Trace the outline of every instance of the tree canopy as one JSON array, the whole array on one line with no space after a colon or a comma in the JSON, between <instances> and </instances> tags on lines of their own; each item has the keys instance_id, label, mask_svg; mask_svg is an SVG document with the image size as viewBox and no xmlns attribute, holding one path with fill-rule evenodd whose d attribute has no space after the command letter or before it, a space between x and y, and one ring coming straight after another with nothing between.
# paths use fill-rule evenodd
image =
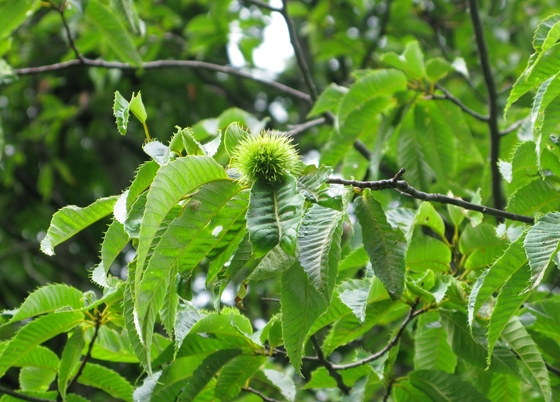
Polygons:
<instances>
[{"instance_id":1,"label":"tree canopy","mask_svg":"<svg viewBox=\"0 0 560 402\"><path fill-rule=\"evenodd\" d=\"M139 0L0 0L0 206L0 389L1 401L276 401L552 401L560 398L560 319L559 312L560 182L559 117L560 8L554 1L352 0L177 0L158 2ZM283 62L279 42L293 54Z\"/></svg>"}]
</instances>

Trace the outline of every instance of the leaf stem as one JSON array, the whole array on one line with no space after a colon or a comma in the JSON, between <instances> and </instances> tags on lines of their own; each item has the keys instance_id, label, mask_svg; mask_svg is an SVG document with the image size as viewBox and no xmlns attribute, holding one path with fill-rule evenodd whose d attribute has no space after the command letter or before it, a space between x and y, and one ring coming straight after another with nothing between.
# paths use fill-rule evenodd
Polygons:
<instances>
[{"instance_id":1,"label":"leaf stem","mask_svg":"<svg viewBox=\"0 0 560 402\"><path fill-rule=\"evenodd\" d=\"M498 96L494 79L490 64L488 51L486 43L477 0L468 0L470 15L475 35L481 67L487 89L489 110L488 123L490 134L490 164L492 183L492 192L495 209L503 209L504 204L501 183L501 176L498 167L498 162L500 151L500 134L498 126L498 121L499 113L497 100Z\"/></svg>"},{"instance_id":2,"label":"leaf stem","mask_svg":"<svg viewBox=\"0 0 560 402\"><path fill-rule=\"evenodd\" d=\"M270 398L265 395L259 391L250 387L246 387L241 389L244 390L244 391L252 393L260 397L263 401L270 402L281 402L275 399L271 398Z\"/></svg>"},{"instance_id":3,"label":"leaf stem","mask_svg":"<svg viewBox=\"0 0 560 402\"><path fill-rule=\"evenodd\" d=\"M444 87L437 83L436 82L435 87L445 95L430 94L435 99L448 100L454 103L464 112L481 121L485 122L489 122L489 117L481 114L471 109L467 106L450 92Z\"/></svg>"},{"instance_id":4,"label":"leaf stem","mask_svg":"<svg viewBox=\"0 0 560 402\"><path fill-rule=\"evenodd\" d=\"M68 24L66 19L64 15L64 11L67 1L67 0L63 1L60 6L56 6L52 0L50 2L52 8L56 10L59 14L65 30L69 45L75 54L78 60L82 63L84 63L84 58L77 48L74 41Z\"/></svg>"}]
</instances>

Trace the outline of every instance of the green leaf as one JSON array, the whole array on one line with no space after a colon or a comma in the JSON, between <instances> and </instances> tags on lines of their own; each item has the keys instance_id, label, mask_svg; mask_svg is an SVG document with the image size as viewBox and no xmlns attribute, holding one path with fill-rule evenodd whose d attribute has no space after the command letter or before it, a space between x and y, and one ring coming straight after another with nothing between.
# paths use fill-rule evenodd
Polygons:
<instances>
[{"instance_id":1,"label":"green leaf","mask_svg":"<svg viewBox=\"0 0 560 402\"><path fill-rule=\"evenodd\" d=\"M329 374L325 367L320 367L311 373L311 380L304 385L303 389L315 389L320 390L326 388L337 388L337 382ZM365 376L371 375L374 371L370 365L362 365L355 368L340 371L344 384L352 388L356 382Z\"/></svg>"},{"instance_id":2,"label":"green leaf","mask_svg":"<svg viewBox=\"0 0 560 402\"><path fill-rule=\"evenodd\" d=\"M445 332L442 328L432 327L416 334L415 338L414 353L414 366L415 370L438 370L453 374L457 363L457 358L447 341L447 336Z\"/></svg>"},{"instance_id":3,"label":"green leaf","mask_svg":"<svg viewBox=\"0 0 560 402\"><path fill-rule=\"evenodd\" d=\"M336 322L332 327L323 344L323 353L327 356L334 352L339 346L345 345L367 332L381 320L396 311L407 308L408 307L400 303L385 299L368 305L366 309L365 316L363 323L353 314L347 315Z\"/></svg>"},{"instance_id":4,"label":"green leaf","mask_svg":"<svg viewBox=\"0 0 560 402\"><path fill-rule=\"evenodd\" d=\"M522 246L524 239L522 235L518 240L511 244L501 257L487 270L478 278L473 288L469 297L468 308L468 323L472 327L474 319L480 308L494 293L498 292L504 284L508 282L515 273L527 264L527 258Z\"/></svg>"},{"instance_id":5,"label":"green leaf","mask_svg":"<svg viewBox=\"0 0 560 402\"><path fill-rule=\"evenodd\" d=\"M431 101L418 101L414 110L415 116L415 127L418 132L417 137L427 164L432 168L441 183L445 183L454 176L457 164L457 147L454 134L442 109L442 103Z\"/></svg>"},{"instance_id":6,"label":"green leaf","mask_svg":"<svg viewBox=\"0 0 560 402\"><path fill-rule=\"evenodd\" d=\"M551 180L543 179L545 180L533 180L528 184L517 189L508 200L507 211L523 215L533 215L537 212L545 213L559 209L560 205L560 194L555 188Z\"/></svg>"},{"instance_id":7,"label":"green leaf","mask_svg":"<svg viewBox=\"0 0 560 402\"><path fill-rule=\"evenodd\" d=\"M15 364L21 358L32 351L35 346L39 345L57 335L70 330L81 323L83 320L83 313L70 311L49 314L41 317L29 323L18 331L16 335L11 339L3 351L0 355L0 378L4 375L8 368Z\"/></svg>"},{"instance_id":8,"label":"green leaf","mask_svg":"<svg viewBox=\"0 0 560 402\"><path fill-rule=\"evenodd\" d=\"M39 2L36 0L22 0L18 1L5 1L0 4L0 39L5 38L27 18L30 11L33 11Z\"/></svg>"},{"instance_id":9,"label":"green leaf","mask_svg":"<svg viewBox=\"0 0 560 402\"><path fill-rule=\"evenodd\" d=\"M447 334L448 343L450 344L454 353L460 358L468 362L474 366L483 369L487 367L486 363L487 351L485 347L474 340L467 326L467 315L459 311L451 311L439 309L440 321ZM515 357L506 349L502 347L495 349L492 356L490 369L496 372L507 374L517 374L517 367Z\"/></svg>"},{"instance_id":10,"label":"green leaf","mask_svg":"<svg viewBox=\"0 0 560 402\"><path fill-rule=\"evenodd\" d=\"M145 123L147 119L147 115L142 99L140 90L137 94L133 94L129 105L129 109L142 124L146 124Z\"/></svg>"},{"instance_id":11,"label":"green leaf","mask_svg":"<svg viewBox=\"0 0 560 402\"><path fill-rule=\"evenodd\" d=\"M451 72L455 71L454 67L446 60L441 57L437 57L428 60L425 67L426 71L426 75L429 80L433 82L436 82L444 78Z\"/></svg>"},{"instance_id":12,"label":"green leaf","mask_svg":"<svg viewBox=\"0 0 560 402\"><path fill-rule=\"evenodd\" d=\"M161 166L167 164L170 159L170 151L168 147L156 140L152 140L152 141L145 143L143 147L144 152L148 155L156 162Z\"/></svg>"},{"instance_id":13,"label":"green leaf","mask_svg":"<svg viewBox=\"0 0 560 402\"><path fill-rule=\"evenodd\" d=\"M178 401L193 401L199 393L203 390L206 385L225 364L242 353L240 349L227 349L223 350L220 350L207 357L194 372L191 378L187 384L183 392L179 396Z\"/></svg>"},{"instance_id":14,"label":"green leaf","mask_svg":"<svg viewBox=\"0 0 560 402\"><path fill-rule=\"evenodd\" d=\"M244 355L240 355L227 363L222 369L215 388L215 396L222 399L230 400L236 398L246 383L259 369L267 360L266 356Z\"/></svg>"},{"instance_id":15,"label":"green leaf","mask_svg":"<svg viewBox=\"0 0 560 402\"><path fill-rule=\"evenodd\" d=\"M342 282L338 287L339 296L341 301L347 306L360 321L361 325L364 323L366 316L366 311L368 303L369 295L372 285L372 278L365 278L367 279L355 280L350 280Z\"/></svg>"},{"instance_id":16,"label":"green leaf","mask_svg":"<svg viewBox=\"0 0 560 402\"><path fill-rule=\"evenodd\" d=\"M109 45L121 59L133 66L138 67L142 65L142 60L138 52L135 47L133 42L125 28L119 19L114 14L111 9L98 0L89 0L86 14L87 18L91 21L102 34Z\"/></svg>"},{"instance_id":17,"label":"green leaf","mask_svg":"<svg viewBox=\"0 0 560 402\"><path fill-rule=\"evenodd\" d=\"M528 284L530 273L526 266L516 272L504 286L497 298L489 324L488 333L488 363L490 363L490 358L494 346L510 319L529 296L529 293L521 294Z\"/></svg>"},{"instance_id":18,"label":"green leaf","mask_svg":"<svg viewBox=\"0 0 560 402\"><path fill-rule=\"evenodd\" d=\"M384 212L380 204L371 194L370 190L366 188L361 196L355 199L354 204L356 215L362 228L364 246L370 258L374 272L378 278L382 281L390 295L395 298L400 298L404 289L405 259L407 244L403 234L399 229L393 229L388 222Z\"/></svg>"},{"instance_id":19,"label":"green leaf","mask_svg":"<svg viewBox=\"0 0 560 402\"><path fill-rule=\"evenodd\" d=\"M328 303L312 284L311 281L299 263L294 263L292 267L283 273L282 278L281 306L282 316L282 329L284 342L290 361L298 373L301 375L301 364L308 333L316 319L324 313L328 307Z\"/></svg>"},{"instance_id":20,"label":"green leaf","mask_svg":"<svg viewBox=\"0 0 560 402\"><path fill-rule=\"evenodd\" d=\"M153 327L157 315L161 310L164 325L169 334L173 333L175 319L174 308L174 283L177 273L187 274L206 258L213 248L219 245L228 233L245 214L247 206L247 195L239 184L226 180L217 180L201 188L186 205L181 216L177 217L169 226L156 247L150 260L137 293L136 308L138 312L138 324L141 329L142 338L149 348L153 332Z\"/></svg>"},{"instance_id":21,"label":"green leaf","mask_svg":"<svg viewBox=\"0 0 560 402\"><path fill-rule=\"evenodd\" d=\"M34 346L30 352L25 354L14 363L12 367L36 367L50 370L54 372L57 372L59 368L59 359L57 355L48 348L43 346ZM9 343L7 341L0 344L0 355Z\"/></svg>"},{"instance_id":22,"label":"green leaf","mask_svg":"<svg viewBox=\"0 0 560 402\"><path fill-rule=\"evenodd\" d=\"M408 377L412 385L420 390L430 397L432 401L480 402L489 400L472 385L454 375L439 371L427 370L420 370L409 373Z\"/></svg>"},{"instance_id":23,"label":"green leaf","mask_svg":"<svg viewBox=\"0 0 560 402\"><path fill-rule=\"evenodd\" d=\"M410 269L417 272L425 272L429 270L442 273L449 272L452 255L450 248L440 241L432 237L424 235L419 231L416 231L413 236L406 252L406 266Z\"/></svg>"},{"instance_id":24,"label":"green leaf","mask_svg":"<svg viewBox=\"0 0 560 402\"><path fill-rule=\"evenodd\" d=\"M132 401L133 389L132 385L123 377L115 371L100 365L88 362L85 366L77 381L81 384L98 388L115 398L126 401Z\"/></svg>"},{"instance_id":25,"label":"green leaf","mask_svg":"<svg viewBox=\"0 0 560 402\"><path fill-rule=\"evenodd\" d=\"M468 225L460 236L459 246L461 253L467 256L464 267L470 270L485 268L493 263L503 252L507 247L506 241L497 236L495 227L489 224L482 223L474 227Z\"/></svg>"},{"instance_id":26,"label":"green leaf","mask_svg":"<svg viewBox=\"0 0 560 402\"><path fill-rule=\"evenodd\" d=\"M126 216L132 205L137 199L153 182L156 176L160 166L154 161L149 161L139 166L134 179L128 190L126 198L126 206L124 217L120 222L124 223Z\"/></svg>"},{"instance_id":27,"label":"green leaf","mask_svg":"<svg viewBox=\"0 0 560 402\"><path fill-rule=\"evenodd\" d=\"M192 193L202 185L209 182L221 179L227 179L227 175L221 166L216 163L213 158L194 156L190 156L183 158L179 158L160 168L148 192L146 206L141 228L137 252L137 264L136 285L139 286L148 254L159 229L169 212L184 196Z\"/></svg>"},{"instance_id":28,"label":"green leaf","mask_svg":"<svg viewBox=\"0 0 560 402\"><path fill-rule=\"evenodd\" d=\"M312 165L306 167L302 174L297 179L298 190L302 192L306 200L316 203L324 207L331 208L341 211L343 210L343 197L344 191L336 191L339 189L334 185L327 185L326 182L332 173L332 168L324 166L318 168Z\"/></svg>"},{"instance_id":29,"label":"green leaf","mask_svg":"<svg viewBox=\"0 0 560 402\"><path fill-rule=\"evenodd\" d=\"M58 390L64 401L66 396L67 388L70 379L81 358L83 349L85 345L84 332L81 326L74 327L74 331L68 339L62 353L57 381L58 385Z\"/></svg>"},{"instance_id":30,"label":"green leaf","mask_svg":"<svg viewBox=\"0 0 560 402\"><path fill-rule=\"evenodd\" d=\"M60 244L85 228L111 213L114 205L117 200L116 196L101 198L85 208L80 208L76 206L66 206L53 215L50 225L45 236L41 242L41 251L50 256L54 255L54 247Z\"/></svg>"},{"instance_id":31,"label":"green leaf","mask_svg":"<svg viewBox=\"0 0 560 402\"><path fill-rule=\"evenodd\" d=\"M83 293L74 288L64 284L53 284L39 288L28 296L8 323L19 321L42 314L54 312L65 308L80 309L84 307L83 297Z\"/></svg>"},{"instance_id":32,"label":"green leaf","mask_svg":"<svg viewBox=\"0 0 560 402\"><path fill-rule=\"evenodd\" d=\"M551 400L551 391L550 382L547 369L540 353L535 344L521 323L517 316L513 316L502 333L502 336L509 346L517 355L521 364L527 368L531 376L531 382L547 402Z\"/></svg>"},{"instance_id":33,"label":"green leaf","mask_svg":"<svg viewBox=\"0 0 560 402\"><path fill-rule=\"evenodd\" d=\"M538 221L529 230L524 241L524 245L526 253L532 273L530 286L528 290L536 288L541 282L545 273L547 268L558 251L560 246L560 230L558 230L560 222L560 213L554 212L540 217Z\"/></svg>"},{"instance_id":34,"label":"green leaf","mask_svg":"<svg viewBox=\"0 0 560 402\"><path fill-rule=\"evenodd\" d=\"M431 203L425 201L421 203L421 204L416 215L414 223L416 225L421 225L429 227L433 230L443 238L445 237L445 226L442 217L437 212Z\"/></svg>"},{"instance_id":35,"label":"green leaf","mask_svg":"<svg viewBox=\"0 0 560 402\"><path fill-rule=\"evenodd\" d=\"M415 125L414 112L415 106L411 108L404 118L400 130L400 134L398 139L397 158L398 165L406 168L406 180L413 186L422 190L428 190L434 176L434 172L427 162L419 138L420 134Z\"/></svg>"},{"instance_id":36,"label":"green leaf","mask_svg":"<svg viewBox=\"0 0 560 402\"><path fill-rule=\"evenodd\" d=\"M559 38L557 35L560 34L559 30L560 14L553 14L542 20L537 27L533 39L533 46L536 51L539 52L548 50L552 44L556 43ZM554 39L556 36L556 40Z\"/></svg>"},{"instance_id":37,"label":"green leaf","mask_svg":"<svg viewBox=\"0 0 560 402\"><path fill-rule=\"evenodd\" d=\"M519 378L512 376L500 374L495 374L492 376L491 387L487 395L492 402L521 402L521 382Z\"/></svg>"},{"instance_id":38,"label":"green leaf","mask_svg":"<svg viewBox=\"0 0 560 402\"><path fill-rule=\"evenodd\" d=\"M260 281L268 279L272 277L280 275L286 270L293 265L296 260L296 258L285 253L279 245L277 245L262 258L256 267L247 278L246 281Z\"/></svg>"},{"instance_id":39,"label":"green leaf","mask_svg":"<svg viewBox=\"0 0 560 402\"><path fill-rule=\"evenodd\" d=\"M343 213L329 208L325 208L315 204L304 214L298 234L298 244L300 249L300 253L298 257L299 262L318 292L322 295L325 300L330 301L333 293L336 279L338 272L338 264L340 260L340 245L343 228Z\"/></svg>"},{"instance_id":40,"label":"green leaf","mask_svg":"<svg viewBox=\"0 0 560 402\"><path fill-rule=\"evenodd\" d=\"M56 376L57 372L47 369L35 367L25 367L20 370L19 377L19 381L21 390L25 391L44 392L48 390L51 384L54 380Z\"/></svg>"},{"instance_id":41,"label":"green leaf","mask_svg":"<svg viewBox=\"0 0 560 402\"><path fill-rule=\"evenodd\" d=\"M224 147L229 156L231 157L234 149L240 141L251 134L244 129L236 122L229 125L225 131L224 138Z\"/></svg>"},{"instance_id":42,"label":"green leaf","mask_svg":"<svg viewBox=\"0 0 560 402\"><path fill-rule=\"evenodd\" d=\"M296 388L294 383L290 376L284 374L275 370L267 369L262 371L267 378L280 392L288 401L293 402L295 401L296 393Z\"/></svg>"},{"instance_id":43,"label":"green leaf","mask_svg":"<svg viewBox=\"0 0 560 402\"><path fill-rule=\"evenodd\" d=\"M346 94L348 92L348 88L344 87L331 83L327 87L320 95L314 105L312 109L308 114L307 117L311 117L319 115L329 111L337 115L338 110L343 98Z\"/></svg>"},{"instance_id":44,"label":"green leaf","mask_svg":"<svg viewBox=\"0 0 560 402\"><path fill-rule=\"evenodd\" d=\"M396 402L433 402L433 400L424 393L417 388L416 388L408 381L399 381L393 385L393 391L392 395L394 396Z\"/></svg>"},{"instance_id":45,"label":"green leaf","mask_svg":"<svg viewBox=\"0 0 560 402\"><path fill-rule=\"evenodd\" d=\"M297 192L295 179L291 176L287 176L284 183L276 187L267 184L259 180L252 186L247 218L247 226L255 257L259 257L264 255L275 246L279 244L288 255L295 255L296 242L298 230L302 216L304 197Z\"/></svg>"},{"instance_id":46,"label":"green leaf","mask_svg":"<svg viewBox=\"0 0 560 402\"><path fill-rule=\"evenodd\" d=\"M392 67L397 68L405 72L410 79L417 80L421 80L425 77L424 56L418 42L416 41L411 41L406 46L401 56L393 52L383 54L382 61Z\"/></svg>"},{"instance_id":47,"label":"green leaf","mask_svg":"<svg viewBox=\"0 0 560 402\"><path fill-rule=\"evenodd\" d=\"M92 280L101 286L105 287L109 287L107 280L107 275L113 263L120 254L130 239L121 223L115 219L110 225L104 237L101 247L101 261L95 269L94 267L94 273L97 269L98 275L92 275Z\"/></svg>"},{"instance_id":48,"label":"green leaf","mask_svg":"<svg viewBox=\"0 0 560 402\"><path fill-rule=\"evenodd\" d=\"M113 106L113 114L116 120L118 130L121 135L125 135L127 131L129 116L129 109L130 105L128 101L121 95L119 91L115 91L115 94Z\"/></svg>"},{"instance_id":49,"label":"green leaf","mask_svg":"<svg viewBox=\"0 0 560 402\"><path fill-rule=\"evenodd\" d=\"M143 368L151 375L151 366L146 351L138 333L135 321L134 304L134 294L133 294L135 275L135 262L129 264L129 281L126 285L123 300L123 315L125 319L125 325L130 343L135 353Z\"/></svg>"}]
</instances>

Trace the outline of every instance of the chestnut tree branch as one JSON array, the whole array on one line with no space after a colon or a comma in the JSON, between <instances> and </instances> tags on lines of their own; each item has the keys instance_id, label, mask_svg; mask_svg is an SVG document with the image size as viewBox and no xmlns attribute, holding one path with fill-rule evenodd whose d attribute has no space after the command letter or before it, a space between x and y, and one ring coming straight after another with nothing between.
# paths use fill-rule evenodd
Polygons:
<instances>
[{"instance_id":1,"label":"chestnut tree branch","mask_svg":"<svg viewBox=\"0 0 560 402\"><path fill-rule=\"evenodd\" d=\"M323 365L327 370L328 374L337 382L337 387L341 390L344 395L348 395L351 389L344 382L341 374L333 368L333 364L325 358L324 354L318 341L314 334L310 338L310 339L316 352L319 363Z\"/></svg>"},{"instance_id":2,"label":"chestnut tree branch","mask_svg":"<svg viewBox=\"0 0 560 402\"><path fill-rule=\"evenodd\" d=\"M489 121L489 117L481 114L471 109L463 103L456 97L440 84L436 83L435 87L441 91L444 95L431 94L434 99L448 100L454 103L464 112L481 121L487 122Z\"/></svg>"}]
</instances>

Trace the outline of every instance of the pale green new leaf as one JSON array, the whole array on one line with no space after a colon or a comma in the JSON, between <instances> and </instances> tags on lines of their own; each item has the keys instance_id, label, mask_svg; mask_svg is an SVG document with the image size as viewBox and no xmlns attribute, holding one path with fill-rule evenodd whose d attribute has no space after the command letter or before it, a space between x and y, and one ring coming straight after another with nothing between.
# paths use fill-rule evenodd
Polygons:
<instances>
[{"instance_id":1,"label":"pale green new leaf","mask_svg":"<svg viewBox=\"0 0 560 402\"><path fill-rule=\"evenodd\" d=\"M68 206L64 207L54 214L49 227L45 236L41 242L41 251L50 256L54 255L54 247L60 244L85 228L111 213L114 205L117 200L118 196L102 198L97 200L92 204L84 208L73 206Z\"/></svg>"},{"instance_id":2,"label":"pale green new leaf","mask_svg":"<svg viewBox=\"0 0 560 402\"><path fill-rule=\"evenodd\" d=\"M125 28L113 11L99 0L89 0L86 14L87 18L91 21L102 34L110 46L122 60L136 67L141 66L142 60L138 52L135 47L133 42Z\"/></svg>"},{"instance_id":3,"label":"pale green new leaf","mask_svg":"<svg viewBox=\"0 0 560 402\"><path fill-rule=\"evenodd\" d=\"M141 95L140 90L137 94L133 94L130 102L129 109L142 124L146 123L147 117L147 113L144 106Z\"/></svg>"},{"instance_id":4,"label":"pale green new leaf","mask_svg":"<svg viewBox=\"0 0 560 402\"><path fill-rule=\"evenodd\" d=\"M414 366L415 370L438 370L453 374L457 363L457 358L447 341L447 336L445 332L442 328L433 327L427 329L421 333L417 333L414 339L415 343L414 348Z\"/></svg>"},{"instance_id":5,"label":"pale green new leaf","mask_svg":"<svg viewBox=\"0 0 560 402\"><path fill-rule=\"evenodd\" d=\"M130 239L123 226L116 218L110 225L104 237L101 247L101 261L95 269L94 267L94 271L99 270L97 275L92 275L92 280L101 286L108 287L107 278L107 274L113 263L120 254Z\"/></svg>"},{"instance_id":6,"label":"pale green new leaf","mask_svg":"<svg viewBox=\"0 0 560 402\"><path fill-rule=\"evenodd\" d=\"M469 297L468 308L468 324L472 327L474 319L480 308L494 293L499 291L505 283L507 283L515 273L527 264L527 258L523 249L523 244L524 236L521 236L518 240L511 244L501 257L487 270L478 278L473 288Z\"/></svg>"},{"instance_id":7,"label":"pale green new leaf","mask_svg":"<svg viewBox=\"0 0 560 402\"><path fill-rule=\"evenodd\" d=\"M268 369L264 369L263 372L267 378L281 393L288 401L293 402L295 401L296 393L296 388L293 379L283 373L274 370Z\"/></svg>"},{"instance_id":8,"label":"pale green new leaf","mask_svg":"<svg viewBox=\"0 0 560 402\"><path fill-rule=\"evenodd\" d=\"M311 117L319 115L329 111L335 114L337 114L341 102L343 98L348 91L348 88L340 86L332 82L319 96L312 109L308 114L307 117Z\"/></svg>"},{"instance_id":9,"label":"pale green new leaf","mask_svg":"<svg viewBox=\"0 0 560 402\"><path fill-rule=\"evenodd\" d=\"M155 161L148 161L143 164L138 168L134 179L128 191L126 198L126 211L124 217L126 220L126 214L130 209L132 205L136 200L139 196L142 193L152 184L160 167ZM124 224L124 219L120 222Z\"/></svg>"},{"instance_id":10,"label":"pale green new leaf","mask_svg":"<svg viewBox=\"0 0 560 402\"><path fill-rule=\"evenodd\" d=\"M441 57L438 57L427 60L425 68L426 70L426 75L429 80L433 82L436 82L446 77L448 73L452 72L455 70L453 66L448 61Z\"/></svg>"},{"instance_id":11,"label":"pale green new leaf","mask_svg":"<svg viewBox=\"0 0 560 402\"><path fill-rule=\"evenodd\" d=\"M368 300L373 278L358 279L343 281L337 288L341 300L353 313L360 321L362 325L366 317L366 309L368 304Z\"/></svg>"},{"instance_id":12,"label":"pale green new leaf","mask_svg":"<svg viewBox=\"0 0 560 402\"><path fill-rule=\"evenodd\" d=\"M442 237L445 237L445 227L443 219L439 213L435 209L431 203L425 201L421 203L420 207L417 212L414 223L416 225L421 225L429 227Z\"/></svg>"},{"instance_id":13,"label":"pale green new leaf","mask_svg":"<svg viewBox=\"0 0 560 402\"><path fill-rule=\"evenodd\" d=\"M517 316L513 316L508 323L502 333L503 338L519 358L521 364L525 366L532 377L532 381L546 401L551 401L551 389L549 375L541 354L534 342L521 323Z\"/></svg>"},{"instance_id":14,"label":"pale green new leaf","mask_svg":"<svg viewBox=\"0 0 560 402\"><path fill-rule=\"evenodd\" d=\"M427 236L417 231L413 236L408 247L406 254L406 266L410 269L417 272L425 272L428 270L445 273L449 271L452 254L450 248L442 242L432 237Z\"/></svg>"},{"instance_id":15,"label":"pale green new leaf","mask_svg":"<svg viewBox=\"0 0 560 402\"><path fill-rule=\"evenodd\" d=\"M488 355L487 360L490 364L490 359L494 346L510 319L529 296L529 293L520 294L527 288L530 276L529 268L525 266L516 272L504 286L497 298L488 327Z\"/></svg>"},{"instance_id":16,"label":"pale green new leaf","mask_svg":"<svg viewBox=\"0 0 560 402\"><path fill-rule=\"evenodd\" d=\"M395 298L400 298L404 289L405 259L407 244L403 234L400 229L393 229L388 222L384 212L380 204L371 194L370 190L366 188L361 196L355 199L354 204L356 215L362 228L364 246L370 258L371 263L376 276L382 281L390 295Z\"/></svg>"},{"instance_id":17,"label":"pale green new leaf","mask_svg":"<svg viewBox=\"0 0 560 402\"><path fill-rule=\"evenodd\" d=\"M471 384L454 375L439 371L431 370L420 370L409 373L408 377L412 385L420 390L430 397L432 401L443 402L488 402L490 401Z\"/></svg>"},{"instance_id":18,"label":"pale green new leaf","mask_svg":"<svg viewBox=\"0 0 560 402\"><path fill-rule=\"evenodd\" d=\"M560 213L555 212L544 215L537 222L537 223L530 228L524 240L524 246L531 270L532 275L530 285L528 289L533 289L540 284L547 268L558 251L560 246Z\"/></svg>"},{"instance_id":19,"label":"pale green new leaf","mask_svg":"<svg viewBox=\"0 0 560 402\"><path fill-rule=\"evenodd\" d=\"M184 390L179 396L178 401L183 402L187 402L194 401L197 396L204 388L207 384L218 372L225 364L242 353L241 349L226 349L224 350L220 350L207 357L197 368L190 379Z\"/></svg>"},{"instance_id":20,"label":"pale green new leaf","mask_svg":"<svg viewBox=\"0 0 560 402\"><path fill-rule=\"evenodd\" d=\"M28 16L28 12L33 11L39 2L36 0L20 0L16 1L4 1L0 6L0 40L10 35L11 31L19 26Z\"/></svg>"},{"instance_id":21,"label":"pale green new leaf","mask_svg":"<svg viewBox=\"0 0 560 402\"><path fill-rule=\"evenodd\" d=\"M115 91L115 94L113 106L113 114L116 120L116 124L119 132L121 135L125 135L127 131L129 116L129 102L121 95L119 91Z\"/></svg>"},{"instance_id":22,"label":"pale green new leaf","mask_svg":"<svg viewBox=\"0 0 560 402\"><path fill-rule=\"evenodd\" d=\"M131 384L123 377L115 371L100 365L88 362L84 367L82 373L77 381L81 384L98 388L104 391L115 398L126 401L132 402L133 388Z\"/></svg>"},{"instance_id":23,"label":"pale green new leaf","mask_svg":"<svg viewBox=\"0 0 560 402\"><path fill-rule=\"evenodd\" d=\"M54 380L56 376L57 372L48 369L35 367L25 367L20 370L19 377L19 382L21 390L26 391L40 392L44 392L48 390L51 384Z\"/></svg>"},{"instance_id":24,"label":"pale green new leaf","mask_svg":"<svg viewBox=\"0 0 560 402\"><path fill-rule=\"evenodd\" d=\"M4 375L6 371L25 355L31 352L33 348L61 333L66 332L78 325L83 321L83 314L79 312L67 311L43 316L29 323L20 329L7 345L0 355L0 378Z\"/></svg>"},{"instance_id":25,"label":"pale green new leaf","mask_svg":"<svg viewBox=\"0 0 560 402\"><path fill-rule=\"evenodd\" d=\"M224 147L230 158L233 152L239 141L252 134L250 134L236 122L229 125L226 129L224 135L223 144L224 142Z\"/></svg>"},{"instance_id":26,"label":"pale green new leaf","mask_svg":"<svg viewBox=\"0 0 560 402\"><path fill-rule=\"evenodd\" d=\"M553 14L542 20L537 27L533 39L533 45L534 49L538 52L545 51L560 38L557 36L560 32L556 31L559 29L558 24L560 21L560 15L556 14Z\"/></svg>"},{"instance_id":27,"label":"pale green new leaf","mask_svg":"<svg viewBox=\"0 0 560 402\"><path fill-rule=\"evenodd\" d=\"M317 318L323 314L328 308L328 303L317 290L299 263L294 263L292 267L283 273L282 278L281 306L282 318L282 329L284 342L290 361L298 373L301 373L301 364L308 333Z\"/></svg>"},{"instance_id":28,"label":"pale green new leaf","mask_svg":"<svg viewBox=\"0 0 560 402\"><path fill-rule=\"evenodd\" d=\"M247 218L247 226L253 249L253 254L257 257L263 256L275 246L279 244L288 255L295 255L297 235L303 211L304 198L297 190L295 177L287 176L282 184L273 186L259 180L252 186Z\"/></svg>"},{"instance_id":29,"label":"pale green new leaf","mask_svg":"<svg viewBox=\"0 0 560 402\"><path fill-rule=\"evenodd\" d=\"M65 399L67 390L68 383L75 369L80 361L82 355L82 351L85 345L84 332L82 327L79 326L74 328L73 332L68 339L62 353L57 380L58 390L63 399Z\"/></svg>"},{"instance_id":30,"label":"pale green new leaf","mask_svg":"<svg viewBox=\"0 0 560 402\"><path fill-rule=\"evenodd\" d=\"M340 245L343 228L342 226L344 214L341 212L315 204L304 214L298 234L298 243L300 251L298 258L299 262L318 292L322 295L325 300L330 301L333 293L336 279L338 272L338 264L340 260Z\"/></svg>"},{"instance_id":31,"label":"pale green new leaf","mask_svg":"<svg viewBox=\"0 0 560 402\"><path fill-rule=\"evenodd\" d=\"M34 346L31 351L20 358L12 365L15 367L35 367L47 369L56 372L59 368L59 359L57 355L48 348L43 346ZM7 341L0 344L0 354L1 354L9 342Z\"/></svg>"},{"instance_id":32,"label":"pale green new leaf","mask_svg":"<svg viewBox=\"0 0 560 402\"><path fill-rule=\"evenodd\" d=\"M82 292L74 288L64 284L53 284L39 288L29 295L22 304L11 319L10 323L23 320L28 318L47 313L51 313L64 308L80 309L84 307L83 296Z\"/></svg>"},{"instance_id":33,"label":"pale green new leaf","mask_svg":"<svg viewBox=\"0 0 560 402\"><path fill-rule=\"evenodd\" d=\"M401 56L393 52L385 53L382 57L382 61L386 64L404 71L411 80L422 80L425 76L424 55L417 41L411 41L406 46Z\"/></svg>"},{"instance_id":34,"label":"pale green new leaf","mask_svg":"<svg viewBox=\"0 0 560 402\"><path fill-rule=\"evenodd\" d=\"M249 379L253 376L266 361L268 359L264 356L252 355L241 355L236 357L225 365L221 371L215 389L215 396L222 399L229 400L236 398Z\"/></svg>"},{"instance_id":35,"label":"pale green new leaf","mask_svg":"<svg viewBox=\"0 0 560 402\"><path fill-rule=\"evenodd\" d=\"M170 152L169 147L156 140L151 141L146 143L142 147L145 153L149 156L157 163L161 166L167 164L170 159Z\"/></svg>"}]
</instances>

